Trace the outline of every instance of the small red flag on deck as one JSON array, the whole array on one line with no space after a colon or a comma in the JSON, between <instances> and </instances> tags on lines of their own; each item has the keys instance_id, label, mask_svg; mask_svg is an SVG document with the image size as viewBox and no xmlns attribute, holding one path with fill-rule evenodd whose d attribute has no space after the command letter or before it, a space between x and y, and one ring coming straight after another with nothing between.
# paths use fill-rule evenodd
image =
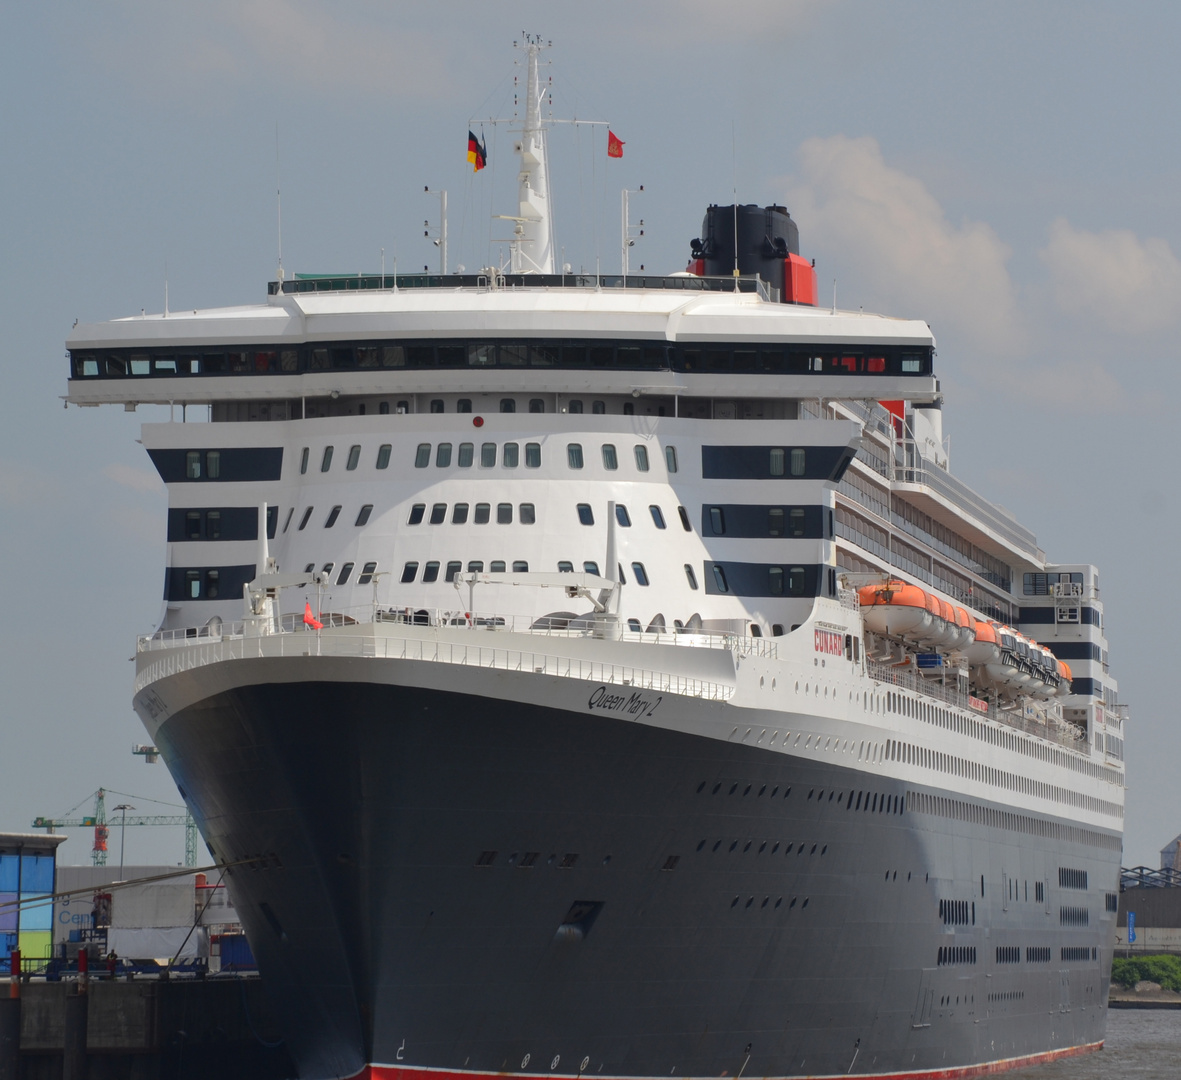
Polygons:
<instances>
[{"instance_id":1,"label":"small red flag on deck","mask_svg":"<svg viewBox=\"0 0 1181 1080\"><path fill-rule=\"evenodd\" d=\"M305 602L305 611L303 617L303 623L316 630L323 629L323 624L318 620L314 616L309 602Z\"/></svg>"},{"instance_id":2,"label":"small red flag on deck","mask_svg":"<svg viewBox=\"0 0 1181 1080\"><path fill-rule=\"evenodd\" d=\"M624 142L620 140L609 128L608 135L608 140L607 153L609 157L622 158Z\"/></svg>"},{"instance_id":3,"label":"small red flag on deck","mask_svg":"<svg viewBox=\"0 0 1181 1080\"><path fill-rule=\"evenodd\" d=\"M485 144L479 140L469 128L469 135L467 157L468 161L473 164L473 171L477 172L486 167L487 157Z\"/></svg>"}]
</instances>

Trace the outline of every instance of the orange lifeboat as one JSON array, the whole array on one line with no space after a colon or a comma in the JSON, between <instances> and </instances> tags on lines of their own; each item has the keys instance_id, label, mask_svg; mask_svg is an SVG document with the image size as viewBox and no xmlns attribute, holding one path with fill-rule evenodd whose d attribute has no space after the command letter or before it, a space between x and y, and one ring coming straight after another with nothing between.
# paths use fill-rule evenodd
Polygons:
<instances>
[{"instance_id":1,"label":"orange lifeboat","mask_svg":"<svg viewBox=\"0 0 1181 1080\"><path fill-rule=\"evenodd\" d=\"M975 623L963 607L955 607L954 611L957 636L953 648L957 651L963 651L975 640Z\"/></svg>"},{"instance_id":2,"label":"orange lifeboat","mask_svg":"<svg viewBox=\"0 0 1181 1080\"><path fill-rule=\"evenodd\" d=\"M946 646L953 640L956 631L953 612L950 605L943 602L931 594L926 594L928 609L932 616L932 624L926 635L921 639L923 644L929 647L938 646Z\"/></svg>"},{"instance_id":3,"label":"orange lifeboat","mask_svg":"<svg viewBox=\"0 0 1181 1080\"><path fill-rule=\"evenodd\" d=\"M1059 696L1066 696L1072 693L1072 672L1070 667L1066 662L1059 659L1057 662L1059 670L1060 680L1057 692Z\"/></svg>"},{"instance_id":4,"label":"orange lifeboat","mask_svg":"<svg viewBox=\"0 0 1181 1080\"><path fill-rule=\"evenodd\" d=\"M932 616L928 609L928 596L921 588L896 579L882 586L875 585L865 586L859 590L859 599L866 628L875 633L910 640L922 640L932 625Z\"/></svg>"},{"instance_id":5,"label":"orange lifeboat","mask_svg":"<svg viewBox=\"0 0 1181 1080\"><path fill-rule=\"evenodd\" d=\"M974 640L964 651L969 664L976 666L996 663L1000 660L1001 652L996 627L986 622L976 621Z\"/></svg>"}]
</instances>

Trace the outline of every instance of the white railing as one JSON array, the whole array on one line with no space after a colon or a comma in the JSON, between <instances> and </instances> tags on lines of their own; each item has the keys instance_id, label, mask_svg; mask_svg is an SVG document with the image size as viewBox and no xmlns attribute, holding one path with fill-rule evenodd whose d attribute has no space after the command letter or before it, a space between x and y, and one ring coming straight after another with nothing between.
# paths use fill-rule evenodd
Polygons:
<instances>
[{"instance_id":1,"label":"white railing","mask_svg":"<svg viewBox=\"0 0 1181 1080\"><path fill-rule=\"evenodd\" d=\"M319 617L325 627L333 630L372 623L435 628L523 634L539 637L577 640L595 638L590 615L573 620L549 619L509 614L444 610L375 608L372 604L332 612L322 612ZM747 656L777 659L778 647L776 640L693 629L654 631L638 631L623 629L614 640L640 645L658 645L728 650ZM164 630L137 638L137 652L165 650L211 641L229 640L245 636L246 624L240 620L235 622ZM281 617L282 633L264 636L279 636L306 631L301 614L289 613Z\"/></svg>"},{"instance_id":2,"label":"white railing","mask_svg":"<svg viewBox=\"0 0 1181 1080\"><path fill-rule=\"evenodd\" d=\"M684 676L642 666L599 661L529 649L448 640L432 635L362 635L308 631L253 637L189 639L190 647L161 650L159 657L143 665L136 677L135 692L163 678L223 661L283 657L357 657L424 662L532 673L715 700L727 700L734 694L734 685Z\"/></svg>"}]
</instances>

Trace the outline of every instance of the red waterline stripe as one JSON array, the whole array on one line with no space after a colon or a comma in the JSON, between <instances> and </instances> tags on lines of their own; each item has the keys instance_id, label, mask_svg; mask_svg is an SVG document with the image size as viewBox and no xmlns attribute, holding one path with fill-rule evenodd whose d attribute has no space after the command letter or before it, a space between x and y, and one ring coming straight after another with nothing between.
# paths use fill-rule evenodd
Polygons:
<instances>
[{"instance_id":1,"label":"red waterline stripe","mask_svg":"<svg viewBox=\"0 0 1181 1080\"><path fill-rule=\"evenodd\" d=\"M1059 1060L1101 1050L1105 1043L1098 1042L972 1065L941 1069L883 1073L856 1073L857 1080L967 1080L971 1078L994 1075L1012 1070ZM381 1064L370 1064L347 1080L542 1080L579 1080L580 1074L556 1073L483 1072L472 1070L453 1070ZM835 1080L850 1074L798 1074L792 1077L772 1078L751 1076L748 1080L826 1080L831 1077ZM596 1073L593 1080L653 1080L649 1077L622 1075L600 1076Z\"/></svg>"}]
</instances>

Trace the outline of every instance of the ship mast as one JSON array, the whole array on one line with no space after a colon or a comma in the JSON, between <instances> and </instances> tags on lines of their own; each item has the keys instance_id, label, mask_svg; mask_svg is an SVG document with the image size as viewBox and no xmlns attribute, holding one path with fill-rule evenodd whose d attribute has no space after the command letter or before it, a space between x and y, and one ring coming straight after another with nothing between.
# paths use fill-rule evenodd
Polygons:
<instances>
[{"instance_id":1,"label":"ship mast","mask_svg":"<svg viewBox=\"0 0 1181 1080\"><path fill-rule=\"evenodd\" d=\"M538 59L542 46L540 39L533 35L524 35L524 46L527 56L526 105L524 125L517 148L520 161L518 180L518 213L511 219L515 221L514 240L511 246L511 272L516 273L550 274L554 273L552 213L548 181L548 163L545 128L541 116L541 104L546 92L539 86Z\"/></svg>"}]
</instances>

